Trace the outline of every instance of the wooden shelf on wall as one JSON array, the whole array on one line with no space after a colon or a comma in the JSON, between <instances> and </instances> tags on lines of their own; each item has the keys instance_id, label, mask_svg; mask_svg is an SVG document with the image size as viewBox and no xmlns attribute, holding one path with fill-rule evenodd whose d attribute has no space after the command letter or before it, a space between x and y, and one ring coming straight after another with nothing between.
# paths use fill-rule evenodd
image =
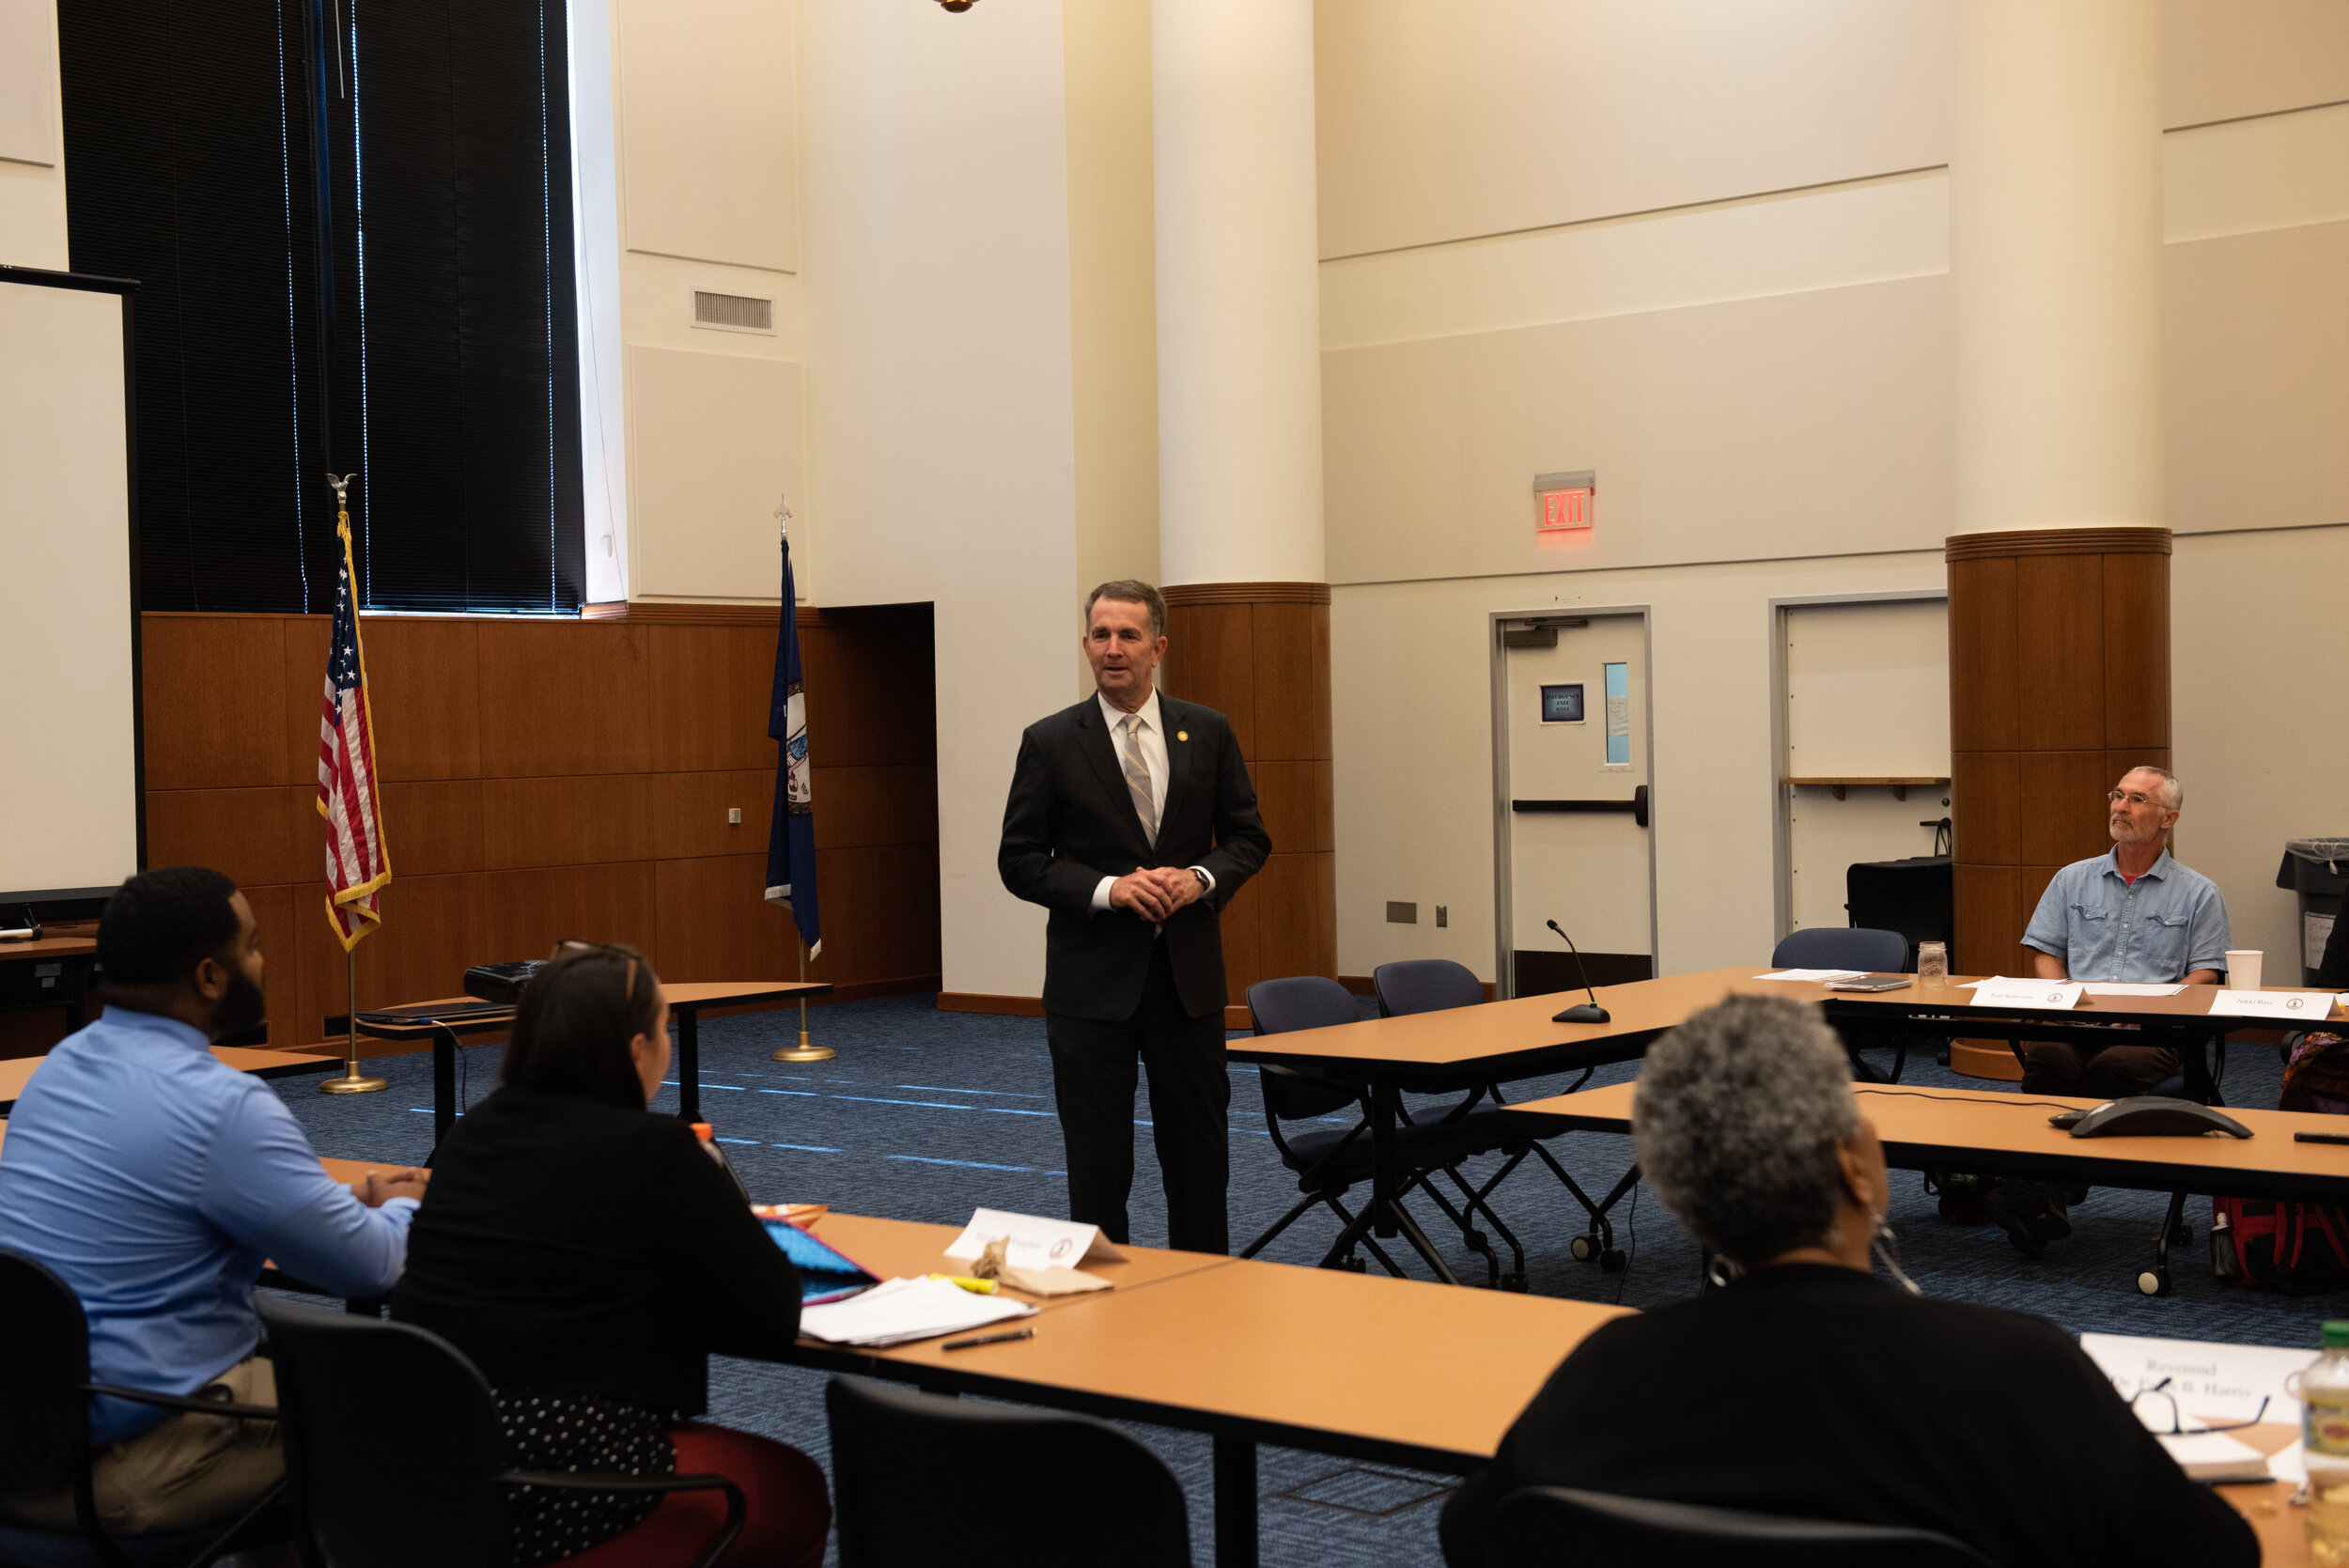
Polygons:
<instances>
[{"instance_id":1,"label":"wooden shelf on wall","mask_svg":"<svg viewBox=\"0 0 2349 1568\"><path fill-rule=\"evenodd\" d=\"M1852 776L1848 777L1789 777L1782 780L1786 785L1827 787L1837 800L1846 800L1846 789L1851 786L1881 786L1889 788L1895 800L1906 800L1908 787L1949 784L1947 777L1927 777Z\"/></svg>"}]
</instances>

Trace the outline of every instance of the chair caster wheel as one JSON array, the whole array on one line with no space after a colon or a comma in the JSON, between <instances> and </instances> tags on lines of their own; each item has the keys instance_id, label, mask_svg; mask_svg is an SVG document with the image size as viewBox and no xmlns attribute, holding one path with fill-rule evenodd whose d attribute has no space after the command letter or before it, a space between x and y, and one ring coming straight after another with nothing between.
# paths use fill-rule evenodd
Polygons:
<instances>
[{"instance_id":1,"label":"chair caster wheel","mask_svg":"<svg viewBox=\"0 0 2349 1568\"><path fill-rule=\"evenodd\" d=\"M1603 1273L1621 1273L1627 1267L1627 1257L1623 1250L1616 1249L1609 1249L1600 1254L1599 1261Z\"/></svg>"},{"instance_id":2,"label":"chair caster wheel","mask_svg":"<svg viewBox=\"0 0 2349 1568\"><path fill-rule=\"evenodd\" d=\"M1503 1276L1500 1282L1500 1287L1502 1291L1522 1294L1527 1293L1529 1288L1527 1279L1521 1272L1511 1272Z\"/></svg>"},{"instance_id":3,"label":"chair caster wheel","mask_svg":"<svg viewBox=\"0 0 2349 1568\"><path fill-rule=\"evenodd\" d=\"M2141 1271L2137 1277L2137 1285L2141 1295L2156 1297L2170 1296L2172 1289L2172 1279L2167 1266L2156 1266Z\"/></svg>"},{"instance_id":4,"label":"chair caster wheel","mask_svg":"<svg viewBox=\"0 0 2349 1568\"><path fill-rule=\"evenodd\" d=\"M1577 1262L1591 1262L1597 1258L1600 1250L1595 1235L1585 1234L1574 1237L1570 1244L1570 1253Z\"/></svg>"}]
</instances>

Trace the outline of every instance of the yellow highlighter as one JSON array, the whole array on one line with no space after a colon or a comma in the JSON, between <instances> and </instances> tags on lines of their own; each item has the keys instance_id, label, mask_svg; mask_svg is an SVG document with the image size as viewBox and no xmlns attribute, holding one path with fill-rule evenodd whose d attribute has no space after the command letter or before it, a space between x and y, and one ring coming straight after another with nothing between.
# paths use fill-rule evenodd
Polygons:
<instances>
[{"instance_id":1,"label":"yellow highlighter","mask_svg":"<svg viewBox=\"0 0 2349 1568\"><path fill-rule=\"evenodd\" d=\"M933 1272L927 1278L946 1281L972 1293L990 1296L997 1293L998 1282L992 1280L957 1276Z\"/></svg>"}]
</instances>

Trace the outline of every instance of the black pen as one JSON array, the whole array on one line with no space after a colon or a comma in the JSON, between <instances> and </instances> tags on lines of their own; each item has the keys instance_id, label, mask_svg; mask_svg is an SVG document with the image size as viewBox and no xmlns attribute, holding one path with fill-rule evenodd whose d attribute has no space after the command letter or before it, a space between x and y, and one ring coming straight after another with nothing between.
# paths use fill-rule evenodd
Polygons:
<instances>
[{"instance_id":1,"label":"black pen","mask_svg":"<svg viewBox=\"0 0 2349 1568\"><path fill-rule=\"evenodd\" d=\"M2295 1141L2298 1142L2332 1144L2349 1144L2349 1134L2341 1134L2307 1131L2300 1131L2295 1133Z\"/></svg>"},{"instance_id":2,"label":"black pen","mask_svg":"<svg viewBox=\"0 0 2349 1568\"><path fill-rule=\"evenodd\" d=\"M1034 1332L1033 1328L1022 1328L1018 1330L950 1342L941 1347L948 1352L988 1344L1022 1340L1032 1338Z\"/></svg>"}]
</instances>

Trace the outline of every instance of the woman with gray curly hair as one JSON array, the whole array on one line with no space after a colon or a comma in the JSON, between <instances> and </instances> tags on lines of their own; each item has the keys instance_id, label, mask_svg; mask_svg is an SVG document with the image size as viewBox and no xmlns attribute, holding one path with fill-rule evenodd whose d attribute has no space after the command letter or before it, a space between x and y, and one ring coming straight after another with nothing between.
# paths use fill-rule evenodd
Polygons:
<instances>
[{"instance_id":1,"label":"woman with gray curly hair","mask_svg":"<svg viewBox=\"0 0 2349 1568\"><path fill-rule=\"evenodd\" d=\"M2187 1479L2071 1340L2046 1320L1986 1307L1926 1299L1874 1275L1870 1260L1890 1194L1883 1149L1856 1100L1843 1050L1814 1007L1778 998L1737 996L1692 1017L1647 1054L1632 1114L1640 1166L1665 1203L1725 1267L1727 1288L1607 1324L1569 1354L1504 1438L1493 1463L1469 1480L1444 1508L1440 1539L1452 1568L1483 1563L1486 1528L1503 1498L1521 1486L1551 1485L1791 1516L1934 1529L2004 1565L2191 1563L2218 1568L2259 1561L2258 1539L2240 1514Z\"/></svg>"}]
</instances>

